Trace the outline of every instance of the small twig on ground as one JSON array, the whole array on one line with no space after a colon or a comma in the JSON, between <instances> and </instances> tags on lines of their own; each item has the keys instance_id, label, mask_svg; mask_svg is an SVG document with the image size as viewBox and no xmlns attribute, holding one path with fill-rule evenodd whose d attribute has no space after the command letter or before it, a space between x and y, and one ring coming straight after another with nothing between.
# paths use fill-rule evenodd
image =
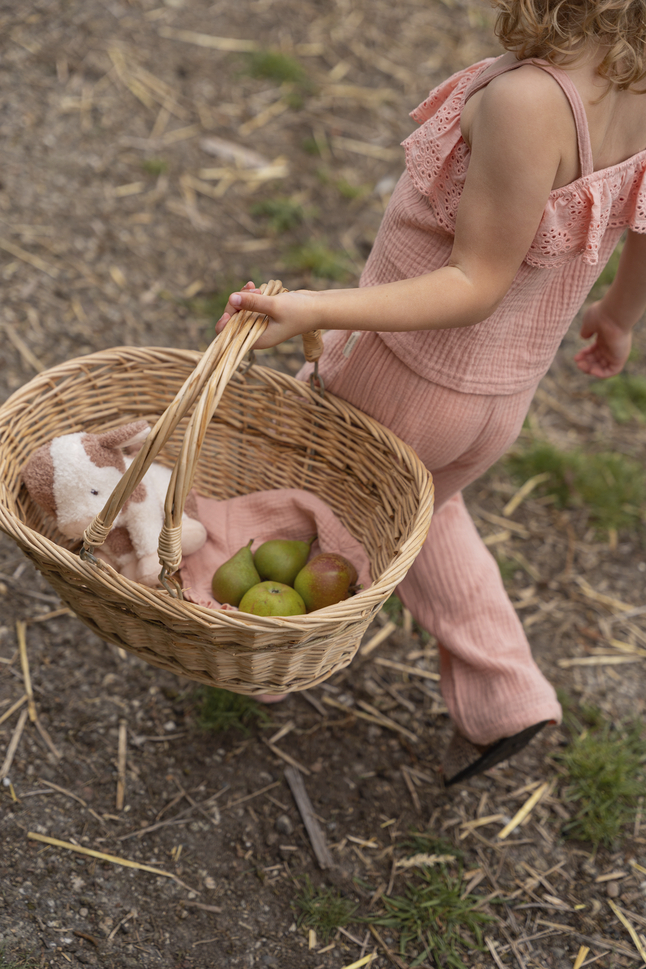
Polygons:
<instances>
[{"instance_id":1,"label":"small twig on ground","mask_svg":"<svg viewBox=\"0 0 646 969\"><path fill-rule=\"evenodd\" d=\"M505 969L504 963L501 960L496 950L495 942L489 937L485 937L485 942L497 966L501 969Z\"/></svg>"},{"instance_id":2,"label":"small twig on ground","mask_svg":"<svg viewBox=\"0 0 646 969\"><path fill-rule=\"evenodd\" d=\"M91 935L83 932L79 930L72 930L72 934L79 938L83 939L89 942L99 949L100 943L98 939Z\"/></svg>"},{"instance_id":3,"label":"small twig on ground","mask_svg":"<svg viewBox=\"0 0 646 969\"><path fill-rule=\"evenodd\" d=\"M28 715L28 710L24 709L21 713L17 724L15 728L7 749L4 762L0 770L0 781L8 776L17 748L21 738Z\"/></svg>"},{"instance_id":4,"label":"small twig on ground","mask_svg":"<svg viewBox=\"0 0 646 969\"><path fill-rule=\"evenodd\" d=\"M275 756L277 756L288 764L307 776L311 776L311 771L290 755L283 751L279 748L267 741L265 741L267 746Z\"/></svg>"},{"instance_id":5,"label":"small twig on ground","mask_svg":"<svg viewBox=\"0 0 646 969\"><path fill-rule=\"evenodd\" d=\"M501 923L500 928L508 942L511 949L521 969L527 969L527 965L520 952L517 944ZM524 940L520 939L517 941L521 942Z\"/></svg>"},{"instance_id":6,"label":"small twig on ground","mask_svg":"<svg viewBox=\"0 0 646 969\"><path fill-rule=\"evenodd\" d=\"M48 837L34 832L27 832L27 838L38 841L54 846L62 848L115 864L140 870L170 878L188 890L199 894L199 889L189 887L174 874L161 869L136 862L120 857L101 852L57 839Z\"/></svg>"},{"instance_id":7,"label":"small twig on ground","mask_svg":"<svg viewBox=\"0 0 646 969\"><path fill-rule=\"evenodd\" d=\"M277 743L281 739L293 730L295 726L295 722L293 720L289 720L287 723L280 727L278 731L268 739L268 743L273 745Z\"/></svg>"},{"instance_id":8,"label":"small twig on ground","mask_svg":"<svg viewBox=\"0 0 646 969\"><path fill-rule=\"evenodd\" d=\"M547 472L543 472L528 479L518 490L507 503L503 509L502 514L504 518L509 518L525 499L535 488L539 484L549 479L551 473Z\"/></svg>"},{"instance_id":9,"label":"small twig on ground","mask_svg":"<svg viewBox=\"0 0 646 969\"><path fill-rule=\"evenodd\" d=\"M377 718L383 721L383 725L394 731L399 732L413 743L418 743L420 738L413 732L406 728L397 721L385 715L366 701L362 700L358 700L358 704L365 710Z\"/></svg>"},{"instance_id":10,"label":"small twig on ground","mask_svg":"<svg viewBox=\"0 0 646 969\"><path fill-rule=\"evenodd\" d=\"M633 959L640 960L640 956L636 955L632 950L622 944L613 942L607 939L602 939L592 938L581 933L574 929L570 926L562 923L556 923L539 918L536 918L536 925L544 925L557 930L574 936L598 948L602 948L608 951L614 951L626 957Z\"/></svg>"},{"instance_id":11,"label":"small twig on ground","mask_svg":"<svg viewBox=\"0 0 646 969\"><path fill-rule=\"evenodd\" d=\"M422 809L418 794L415 789L414 784L405 766L401 767L401 773L409 793L414 806L418 814L421 814Z\"/></svg>"},{"instance_id":12,"label":"small twig on ground","mask_svg":"<svg viewBox=\"0 0 646 969\"><path fill-rule=\"evenodd\" d=\"M193 802L190 806L173 818L163 821L159 821L151 825L127 833L116 838L117 841L125 840L136 836L140 837L159 828L189 823L189 816L196 808L200 810L206 805L210 805L229 789L228 784L201 804ZM171 802L171 806L179 802L184 796L189 796L183 791ZM275 786L282 782L276 782L269 787ZM235 804L241 802L236 801L231 803Z\"/></svg>"},{"instance_id":13,"label":"small twig on ground","mask_svg":"<svg viewBox=\"0 0 646 969\"><path fill-rule=\"evenodd\" d=\"M40 735L54 757L57 761L61 760L63 756L53 742L48 732L42 724L40 719L38 716L35 721L35 725Z\"/></svg>"},{"instance_id":14,"label":"small twig on ground","mask_svg":"<svg viewBox=\"0 0 646 969\"><path fill-rule=\"evenodd\" d=\"M199 811L212 825L217 827L219 822L200 804L194 800L188 792L184 790L184 789L177 779L177 778L173 776L173 780L183 797L185 797L191 806ZM212 798L203 803L210 804Z\"/></svg>"},{"instance_id":15,"label":"small twig on ground","mask_svg":"<svg viewBox=\"0 0 646 969\"><path fill-rule=\"evenodd\" d=\"M11 717L27 700L28 698L26 693L21 698L12 705L5 713L0 716L0 724L1 724Z\"/></svg>"},{"instance_id":16,"label":"small twig on ground","mask_svg":"<svg viewBox=\"0 0 646 969\"><path fill-rule=\"evenodd\" d=\"M37 719L37 714L33 694L26 644L26 624L23 620L16 621L16 631L20 655L21 667L24 680L25 690L28 700L28 705L29 717L32 723Z\"/></svg>"},{"instance_id":17,"label":"small twig on ground","mask_svg":"<svg viewBox=\"0 0 646 969\"><path fill-rule=\"evenodd\" d=\"M371 932L382 950L391 963L397 967L397 969L408 969L408 967L389 947L374 926L370 925L369 927Z\"/></svg>"},{"instance_id":18,"label":"small twig on ground","mask_svg":"<svg viewBox=\"0 0 646 969\"><path fill-rule=\"evenodd\" d=\"M40 783L47 785L54 792L62 794L78 802L103 826L105 826L104 820L89 806L85 800L78 795L50 781L40 778L39 779Z\"/></svg>"},{"instance_id":19,"label":"small twig on ground","mask_svg":"<svg viewBox=\"0 0 646 969\"><path fill-rule=\"evenodd\" d=\"M252 799L263 794L268 791L282 784L282 781L276 781L250 794L229 802L224 807L227 809Z\"/></svg>"},{"instance_id":20,"label":"small twig on ground","mask_svg":"<svg viewBox=\"0 0 646 969\"><path fill-rule=\"evenodd\" d=\"M412 714L416 714L418 710L414 703L405 698L385 680L373 672L372 676L375 682L391 696L397 703L405 708Z\"/></svg>"},{"instance_id":21,"label":"small twig on ground","mask_svg":"<svg viewBox=\"0 0 646 969\"><path fill-rule=\"evenodd\" d=\"M287 767L284 773L304 824L320 868L324 869L334 867L334 863L325 839L324 833L315 816L314 808L305 788L302 776L294 767Z\"/></svg>"},{"instance_id":22,"label":"small twig on ground","mask_svg":"<svg viewBox=\"0 0 646 969\"><path fill-rule=\"evenodd\" d=\"M642 942L634 927L615 903L611 899L607 899L608 903L614 913L628 931L635 946L642 960L646 963L646 947Z\"/></svg>"},{"instance_id":23,"label":"small twig on ground","mask_svg":"<svg viewBox=\"0 0 646 969\"><path fill-rule=\"evenodd\" d=\"M396 623L390 621L371 637L365 644L361 646L359 652L362 657L367 657L380 645L392 635L396 631L397 627Z\"/></svg>"},{"instance_id":24,"label":"small twig on ground","mask_svg":"<svg viewBox=\"0 0 646 969\"><path fill-rule=\"evenodd\" d=\"M498 839L501 840L508 837L521 823L531 812L536 805L547 791L552 782L547 780L534 792L512 819L498 834Z\"/></svg>"},{"instance_id":25,"label":"small twig on ground","mask_svg":"<svg viewBox=\"0 0 646 969\"><path fill-rule=\"evenodd\" d=\"M303 690L298 693L304 699L323 717L327 718L328 713L320 701L312 694L308 690Z\"/></svg>"},{"instance_id":26,"label":"small twig on ground","mask_svg":"<svg viewBox=\"0 0 646 969\"><path fill-rule=\"evenodd\" d=\"M35 616L29 618L29 624L39 623L63 616L73 616L74 614L69 608L65 607L63 608L57 609L41 615Z\"/></svg>"},{"instance_id":27,"label":"small twig on ground","mask_svg":"<svg viewBox=\"0 0 646 969\"><path fill-rule=\"evenodd\" d=\"M390 660L380 657L375 660L376 664L383 667L405 673L411 676L425 679L429 679L440 682L440 674L415 667L395 661Z\"/></svg>"},{"instance_id":28,"label":"small twig on ground","mask_svg":"<svg viewBox=\"0 0 646 969\"><path fill-rule=\"evenodd\" d=\"M126 776L127 752L127 723L123 718L119 722L118 747L118 758L117 767L118 775L117 780L116 803L116 809L119 813L124 807Z\"/></svg>"},{"instance_id":29,"label":"small twig on ground","mask_svg":"<svg viewBox=\"0 0 646 969\"><path fill-rule=\"evenodd\" d=\"M26 634L27 622L20 620L16 622L16 631L19 649L20 659L28 706L29 720L34 723L46 745L56 760L61 760L62 756L54 744L49 734L39 720L33 693L27 649Z\"/></svg>"},{"instance_id":30,"label":"small twig on ground","mask_svg":"<svg viewBox=\"0 0 646 969\"><path fill-rule=\"evenodd\" d=\"M195 901L186 901L182 903L185 907L191 907L210 912L218 914L224 910L221 907Z\"/></svg>"},{"instance_id":31,"label":"small twig on ground","mask_svg":"<svg viewBox=\"0 0 646 969\"><path fill-rule=\"evenodd\" d=\"M133 909L123 918L116 924L110 933L107 938L107 942L111 941L122 926L127 923L130 919L137 916L137 910Z\"/></svg>"},{"instance_id":32,"label":"small twig on ground","mask_svg":"<svg viewBox=\"0 0 646 969\"><path fill-rule=\"evenodd\" d=\"M578 953L574 964L573 969L580 969L586 958L586 957L590 950L589 947L581 946Z\"/></svg>"},{"instance_id":33,"label":"small twig on ground","mask_svg":"<svg viewBox=\"0 0 646 969\"><path fill-rule=\"evenodd\" d=\"M368 955L360 957L359 960L356 961L343 967L343 969L362 969L362 967L368 966L377 956L376 951ZM326 950L318 950L321 952Z\"/></svg>"}]
</instances>

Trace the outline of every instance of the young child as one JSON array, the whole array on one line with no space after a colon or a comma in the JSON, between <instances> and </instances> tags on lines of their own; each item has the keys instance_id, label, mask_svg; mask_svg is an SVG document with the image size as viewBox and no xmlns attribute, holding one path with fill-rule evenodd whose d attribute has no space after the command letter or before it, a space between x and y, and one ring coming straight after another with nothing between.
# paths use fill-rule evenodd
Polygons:
<instances>
[{"instance_id":1,"label":"young child","mask_svg":"<svg viewBox=\"0 0 646 969\"><path fill-rule=\"evenodd\" d=\"M441 688L455 728L443 764L446 783L461 781L501 761L525 745L543 725L560 722L561 710L554 691L534 662L522 626L504 590L496 562L481 541L460 493L506 451L518 434L539 381L547 371L560 342L622 234L628 230L616 278L604 297L585 312L580 336L595 339L574 357L580 370L599 378L619 374L629 355L632 330L646 308L646 96L646 0L492 0L499 11L496 32L507 52L462 70L437 87L411 115L421 126L404 142L407 166L392 196L358 289L261 296L252 283L231 297L218 329L241 307L267 314L271 322L256 347L265 348L317 327L328 331L320 371L327 389L383 423L413 447L435 478L436 506L427 542L397 592L419 623L440 641ZM362 331L352 350L347 331Z\"/></svg>"}]
</instances>

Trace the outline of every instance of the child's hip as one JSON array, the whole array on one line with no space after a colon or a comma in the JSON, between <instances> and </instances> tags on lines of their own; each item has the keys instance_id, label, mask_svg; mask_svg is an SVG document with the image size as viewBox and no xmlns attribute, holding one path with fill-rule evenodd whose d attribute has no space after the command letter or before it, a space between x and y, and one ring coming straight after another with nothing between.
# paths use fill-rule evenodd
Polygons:
<instances>
[{"instance_id":1,"label":"child's hip","mask_svg":"<svg viewBox=\"0 0 646 969\"><path fill-rule=\"evenodd\" d=\"M436 508L478 477L501 457L518 436L536 388L509 395L484 395L458 392L429 381L412 371L393 354L377 333L363 331L348 357L347 352L349 334L345 331L329 331L325 337L325 351L319 363L319 369L327 391L345 400L384 425L413 448L434 477L436 494ZM299 379L308 379L313 366L306 364L297 375Z\"/></svg>"}]
</instances>

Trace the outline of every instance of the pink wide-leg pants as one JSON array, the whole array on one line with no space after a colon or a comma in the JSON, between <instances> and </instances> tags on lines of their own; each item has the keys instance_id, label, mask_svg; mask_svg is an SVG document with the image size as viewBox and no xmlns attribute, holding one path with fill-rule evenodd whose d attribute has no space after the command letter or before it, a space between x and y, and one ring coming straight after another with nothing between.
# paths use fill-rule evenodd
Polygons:
<instances>
[{"instance_id":1,"label":"pink wide-leg pants","mask_svg":"<svg viewBox=\"0 0 646 969\"><path fill-rule=\"evenodd\" d=\"M482 541L466 508L460 492L493 464L516 439L536 388L515 395L466 395L428 382L405 366L375 333L364 332L348 359L342 353L349 335L342 330L326 334L326 348L319 367L326 389L364 411L411 445L434 477L435 509L426 543L396 592L420 625L434 635L440 643L442 693L455 726L473 743L486 745L544 720L561 721L561 709L554 690L536 665L521 624L503 586L497 563ZM306 364L297 377L308 379L312 366Z\"/></svg>"}]
</instances>

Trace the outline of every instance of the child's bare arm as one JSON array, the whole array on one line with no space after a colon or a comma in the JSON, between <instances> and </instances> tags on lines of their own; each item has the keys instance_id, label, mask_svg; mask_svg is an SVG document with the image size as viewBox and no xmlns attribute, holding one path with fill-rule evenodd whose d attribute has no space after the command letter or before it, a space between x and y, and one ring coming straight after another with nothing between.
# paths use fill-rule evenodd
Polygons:
<instances>
[{"instance_id":1,"label":"child's bare arm","mask_svg":"<svg viewBox=\"0 0 646 969\"><path fill-rule=\"evenodd\" d=\"M265 348L312 329L408 331L469 326L488 317L506 294L533 240L560 163L563 149L575 135L570 109L555 82L539 69L525 67L493 80L485 90L469 132L471 151L468 173L459 208L453 250L447 266L419 277L362 289L291 293L267 298L251 290L233 295L227 308L228 315L240 307L268 314L272 321L256 347ZM220 331L227 321L223 317L217 326Z\"/></svg>"},{"instance_id":2,"label":"child's bare arm","mask_svg":"<svg viewBox=\"0 0 646 969\"><path fill-rule=\"evenodd\" d=\"M596 337L595 342L578 352L574 358L580 370L595 377L606 378L618 374L623 368L630 352L632 340L632 330L646 310L646 235L629 231L615 278L603 298L588 308L584 314L580 335L585 339Z\"/></svg>"}]
</instances>

